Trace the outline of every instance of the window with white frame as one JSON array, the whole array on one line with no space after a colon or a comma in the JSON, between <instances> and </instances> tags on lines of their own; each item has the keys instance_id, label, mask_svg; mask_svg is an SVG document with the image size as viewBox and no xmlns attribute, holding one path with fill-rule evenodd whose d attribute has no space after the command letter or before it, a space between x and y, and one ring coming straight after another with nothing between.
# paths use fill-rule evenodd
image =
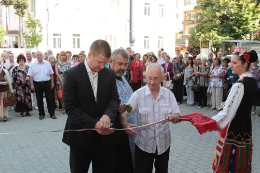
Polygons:
<instances>
[{"instance_id":1,"label":"window with white frame","mask_svg":"<svg viewBox=\"0 0 260 173\"><path fill-rule=\"evenodd\" d=\"M164 5L163 4L159 4L159 17L163 17L164 15Z\"/></svg>"},{"instance_id":2,"label":"window with white frame","mask_svg":"<svg viewBox=\"0 0 260 173\"><path fill-rule=\"evenodd\" d=\"M158 49L164 48L163 47L163 38L164 37L160 36L158 38Z\"/></svg>"},{"instance_id":3,"label":"window with white frame","mask_svg":"<svg viewBox=\"0 0 260 173\"><path fill-rule=\"evenodd\" d=\"M119 17L120 15L120 0L111 0L111 16L115 17Z\"/></svg>"},{"instance_id":4,"label":"window with white frame","mask_svg":"<svg viewBox=\"0 0 260 173\"><path fill-rule=\"evenodd\" d=\"M149 47L150 37L148 36L144 36L144 49L149 49L150 45Z\"/></svg>"},{"instance_id":5,"label":"window with white frame","mask_svg":"<svg viewBox=\"0 0 260 173\"><path fill-rule=\"evenodd\" d=\"M112 50L116 49L116 36L114 35L105 35L105 39L109 44Z\"/></svg>"},{"instance_id":6,"label":"window with white frame","mask_svg":"<svg viewBox=\"0 0 260 173\"><path fill-rule=\"evenodd\" d=\"M80 34L73 34L72 37L72 48L80 48Z\"/></svg>"},{"instance_id":7,"label":"window with white frame","mask_svg":"<svg viewBox=\"0 0 260 173\"><path fill-rule=\"evenodd\" d=\"M61 48L61 33L53 33L53 48Z\"/></svg>"},{"instance_id":8,"label":"window with white frame","mask_svg":"<svg viewBox=\"0 0 260 173\"><path fill-rule=\"evenodd\" d=\"M150 3L145 3L144 6L144 16L150 16Z\"/></svg>"}]
</instances>

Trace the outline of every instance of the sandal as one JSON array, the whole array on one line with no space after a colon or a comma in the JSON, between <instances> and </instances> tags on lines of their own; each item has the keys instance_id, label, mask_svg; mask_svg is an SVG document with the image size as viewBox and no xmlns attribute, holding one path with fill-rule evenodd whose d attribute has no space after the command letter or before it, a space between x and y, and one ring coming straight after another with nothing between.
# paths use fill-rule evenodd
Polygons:
<instances>
[{"instance_id":1,"label":"sandal","mask_svg":"<svg viewBox=\"0 0 260 173\"><path fill-rule=\"evenodd\" d=\"M20 112L20 117L24 117L23 111L21 114Z\"/></svg>"},{"instance_id":2,"label":"sandal","mask_svg":"<svg viewBox=\"0 0 260 173\"><path fill-rule=\"evenodd\" d=\"M26 116L32 117L31 116L31 115L28 111L26 114Z\"/></svg>"},{"instance_id":3,"label":"sandal","mask_svg":"<svg viewBox=\"0 0 260 173\"><path fill-rule=\"evenodd\" d=\"M8 120L8 119L5 115L3 118L3 122L7 122Z\"/></svg>"},{"instance_id":4,"label":"sandal","mask_svg":"<svg viewBox=\"0 0 260 173\"><path fill-rule=\"evenodd\" d=\"M64 109L62 110L62 114L65 114L66 113Z\"/></svg>"},{"instance_id":5,"label":"sandal","mask_svg":"<svg viewBox=\"0 0 260 173\"><path fill-rule=\"evenodd\" d=\"M255 115L257 113L253 111L252 110L251 115Z\"/></svg>"}]
</instances>

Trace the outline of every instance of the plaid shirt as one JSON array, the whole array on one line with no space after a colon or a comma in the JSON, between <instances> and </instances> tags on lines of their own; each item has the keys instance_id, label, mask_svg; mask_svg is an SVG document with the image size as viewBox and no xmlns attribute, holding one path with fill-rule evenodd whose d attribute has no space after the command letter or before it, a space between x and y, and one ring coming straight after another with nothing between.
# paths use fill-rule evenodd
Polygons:
<instances>
[{"instance_id":1,"label":"plaid shirt","mask_svg":"<svg viewBox=\"0 0 260 173\"><path fill-rule=\"evenodd\" d=\"M180 113L180 111L174 95L171 91L167 89L160 86L160 89L156 100L154 99L150 90L147 85L138 90L133 93L128 102L132 106L133 110L138 112L137 119L137 125L139 126L144 125L167 118L165 117L170 114ZM164 153L170 146L171 142L171 138L169 126L168 122L163 122L165 123L160 123L137 131L137 135L135 139L136 145L142 150L148 153L156 153L156 149L158 155Z\"/></svg>"}]
</instances>

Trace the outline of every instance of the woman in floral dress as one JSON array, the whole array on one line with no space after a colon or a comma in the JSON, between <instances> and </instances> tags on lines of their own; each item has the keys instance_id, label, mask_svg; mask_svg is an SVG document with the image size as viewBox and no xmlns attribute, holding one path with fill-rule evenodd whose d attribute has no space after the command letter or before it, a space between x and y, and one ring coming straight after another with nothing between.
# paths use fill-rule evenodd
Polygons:
<instances>
[{"instance_id":1,"label":"woman in floral dress","mask_svg":"<svg viewBox=\"0 0 260 173\"><path fill-rule=\"evenodd\" d=\"M17 59L17 63L20 64L14 68L12 74L14 86L14 90L17 101L17 106L16 104L15 112L20 112L20 116L22 117L24 116L24 111L26 114L25 113L26 116L30 116L32 115L28 112L31 111L32 111L32 107L31 92L29 78L27 75L29 68L29 66L25 65L26 59L23 55L19 55Z\"/></svg>"},{"instance_id":2,"label":"woman in floral dress","mask_svg":"<svg viewBox=\"0 0 260 173\"><path fill-rule=\"evenodd\" d=\"M61 51L59 54L59 60L61 60L57 62L58 72L58 73L61 77L63 80L63 75L65 71L69 70L71 67L70 61L69 63L67 60L66 52L65 51ZM62 107L62 113L65 114L64 106L63 106ZM62 104L63 105L63 101L61 100L63 99L60 99Z\"/></svg>"},{"instance_id":3,"label":"woman in floral dress","mask_svg":"<svg viewBox=\"0 0 260 173\"><path fill-rule=\"evenodd\" d=\"M222 105L220 105L222 101L223 93L223 81L225 77L225 71L221 65L221 59L219 58L215 58L214 61L214 65L215 65L212 71L211 72L210 76L211 80L210 82L212 95L211 99L212 101L212 108L210 109L216 109L216 107L219 111L221 109L220 106Z\"/></svg>"}]
</instances>

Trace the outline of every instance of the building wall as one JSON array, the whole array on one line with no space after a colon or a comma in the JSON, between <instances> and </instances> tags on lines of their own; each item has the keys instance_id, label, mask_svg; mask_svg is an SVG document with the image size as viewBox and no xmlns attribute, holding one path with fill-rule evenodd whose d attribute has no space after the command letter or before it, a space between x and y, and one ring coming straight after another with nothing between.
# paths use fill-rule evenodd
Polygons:
<instances>
[{"instance_id":1,"label":"building wall","mask_svg":"<svg viewBox=\"0 0 260 173\"><path fill-rule=\"evenodd\" d=\"M175 23L175 1L169 0L133 0L133 8L134 13L133 22L134 26L133 30L135 37L135 42L133 48L136 52L140 52L141 54L146 53L149 51L153 51L156 55L159 48L163 48L170 54L174 53L175 45L175 28L176 30ZM148 44L146 40L146 43L144 39L149 40L149 46L144 46ZM158 43L160 39L162 43L161 47ZM148 6L150 10L145 11L145 6L147 10ZM144 12L150 11L149 15Z\"/></svg>"}]
</instances>

